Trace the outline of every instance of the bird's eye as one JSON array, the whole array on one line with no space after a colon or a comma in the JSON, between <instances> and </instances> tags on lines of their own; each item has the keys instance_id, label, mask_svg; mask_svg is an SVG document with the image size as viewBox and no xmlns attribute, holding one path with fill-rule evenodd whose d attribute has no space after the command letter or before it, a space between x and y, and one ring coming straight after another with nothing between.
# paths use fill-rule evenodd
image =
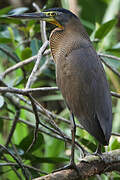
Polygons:
<instances>
[{"instance_id":1,"label":"bird's eye","mask_svg":"<svg viewBox=\"0 0 120 180\"><path fill-rule=\"evenodd\" d=\"M48 12L47 15L50 16L55 16L57 14L53 12Z\"/></svg>"},{"instance_id":2,"label":"bird's eye","mask_svg":"<svg viewBox=\"0 0 120 180\"><path fill-rule=\"evenodd\" d=\"M47 13L48 16L52 15L50 14L52 13Z\"/></svg>"},{"instance_id":3,"label":"bird's eye","mask_svg":"<svg viewBox=\"0 0 120 180\"><path fill-rule=\"evenodd\" d=\"M51 16L55 16L57 14L53 12L52 11Z\"/></svg>"}]
</instances>

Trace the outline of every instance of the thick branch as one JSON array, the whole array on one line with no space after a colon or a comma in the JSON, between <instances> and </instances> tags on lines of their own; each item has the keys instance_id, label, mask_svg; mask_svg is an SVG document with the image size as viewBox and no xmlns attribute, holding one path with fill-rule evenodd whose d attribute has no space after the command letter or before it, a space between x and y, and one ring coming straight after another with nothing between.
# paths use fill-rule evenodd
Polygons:
<instances>
[{"instance_id":1,"label":"thick branch","mask_svg":"<svg viewBox=\"0 0 120 180\"><path fill-rule=\"evenodd\" d=\"M97 174L101 174L106 172L110 172L114 170L119 171L120 171L120 150L114 150L103 154L103 161L100 157L96 156L88 156L85 158L81 160L81 161L77 166L79 169L80 171L78 176L77 172L73 169L72 171L71 169L67 170L63 170L58 172L52 173L48 175L34 179L35 180L69 180L79 180L86 179L86 178Z\"/></svg>"}]
</instances>

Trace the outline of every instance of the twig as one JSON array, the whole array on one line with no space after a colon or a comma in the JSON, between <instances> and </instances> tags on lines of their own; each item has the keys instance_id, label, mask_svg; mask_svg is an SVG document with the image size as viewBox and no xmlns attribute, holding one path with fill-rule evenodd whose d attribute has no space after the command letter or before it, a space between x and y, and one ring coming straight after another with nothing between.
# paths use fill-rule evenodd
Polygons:
<instances>
[{"instance_id":1,"label":"twig","mask_svg":"<svg viewBox=\"0 0 120 180\"><path fill-rule=\"evenodd\" d=\"M21 169L26 180L30 180L29 179L28 175L27 175L23 165L21 163L16 157L14 154L9 151L6 147L1 144L0 145L1 149L2 149L8 153L8 154L12 156L13 159L17 162Z\"/></svg>"},{"instance_id":2,"label":"twig","mask_svg":"<svg viewBox=\"0 0 120 180\"><path fill-rule=\"evenodd\" d=\"M97 54L102 57L107 57L109 60L109 58L120 61L120 58L116 56L106 54L100 53Z\"/></svg>"},{"instance_id":3,"label":"twig","mask_svg":"<svg viewBox=\"0 0 120 180\"><path fill-rule=\"evenodd\" d=\"M48 175L46 174L48 173L41 171L41 170L31 166L23 164L24 167L38 172L42 174ZM1 167L6 166L11 166L18 167L18 164L16 163L9 162L7 163L0 163L0 165Z\"/></svg>"},{"instance_id":4,"label":"twig","mask_svg":"<svg viewBox=\"0 0 120 180\"><path fill-rule=\"evenodd\" d=\"M22 160L17 150L15 145L11 142L12 146L12 147L17 158L21 164L23 164L22 161ZM29 170L25 167L25 169L24 167L26 174L29 176L27 177L32 177L32 176Z\"/></svg>"},{"instance_id":5,"label":"twig","mask_svg":"<svg viewBox=\"0 0 120 180\"><path fill-rule=\"evenodd\" d=\"M35 72L34 77L32 81L32 84L36 81L39 75L48 67L50 60L48 57L49 56L46 56L46 60L44 64L41 66L39 70ZM46 31L46 22L44 21L40 21L40 29L42 42L43 44L48 41ZM38 5L34 2L33 5L34 7L37 11L38 12L40 13L41 11Z\"/></svg>"},{"instance_id":6,"label":"twig","mask_svg":"<svg viewBox=\"0 0 120 180\"><path fill-rule=\"evenodd\" d=\"M24 167L38 172L42 174L48 175L47 174L47 173L43 171L42 171L39 169L35 168L35 167L24 164L23 165ZM0 163L0 166L3 166L1 167L6 166L11 166L18 167L18 164L16 163L9 162L7 163Z\"/></svg>"},{"instance_id":7,"label":"twig","mask_svg":"<svg viewBox=\"0 0 120 180\"><path fill-rule=\"evenodd\" d=\"M31 92L38 91L54 90L58 90L58 87L49 87L39 88L25 89L27 90L23 89L12 88L6 87L0 87L0 92L2 93L9 92L13 93L17 93L21 94L26 95ZM66 123L70 124L68 120L61 117L47 110L48 113L55 119L57 119ZM112 95L116 97L120 97L120 94L113 92L111 92ZM24 101L22 97L17 97L19 98L26 103L30 105L28 101L25 99ZM17 108L18 106L18 104L15 100L14 98L14 103L17 103ZM77 126L77 127L82 128L78 123ZM12 100L13 103L13 97L11 97L10 102ZM43 113L39 108L38 111L40 110L41 113ZM9 96L9 99L10 97L7 93L7 96ZM28 109L29 108L25 109L28 110Z\"/></svg>"},{"instance_id":8,"label":"twig","mask_svg":"<svg viewBox=\"0 0 120 180\"><path fill-rule=\"evenodd\" d=\"M25 65L31 62L36 60L37 59L37 55L33 56L32 57L25 60L16 64L13 66L9 68L1 74L2 79L3 78L8 74L19 68L20 68Z\"/></svg>"},{"instance_id":9,"label":"twig","mask_svg":"<svg viewBox=\"0 0 120 180\"><path fill-rule=\"evenodd\" d=\"M30 122L19 118L18 121L19 122L23 123L33 128L35 128L35 124L31 123ZM13 120L13 119L6 116L0 116L0 119L9 120ZM120 133L114 132L111 133L112 136L116 136L120 137ZM39 126L38 130L46 134L48 134L45 132L47 131L45 131L41 128ZM79 125L79 124L77 124L75 125L79 128L83 128L80 126ZM70 121L66 120L65 122L68 124L70 124ZM50 134L47 135L54 137L55 137ZM46 124L41 124L42 126ZM56 136L57 139L59 137L57 136ZM62 118L61 122L63 120ZM47 127L45 126L44 126L45 128ZM51 131L53 130L51 129L50 129ZM47 128L48 130L48 127Z\"/></svg>"},{"instance_id":10,"label":"twig","mask_svg":"<svg viewBox=\"0 0 120 180\"><path fill-rule=\"evenodd\" d=\"M36 105L40 107L48 118L49 118L49 121L46 122L49 122L56 129L56 132L55 133L57 133L58 135L61 135L63 138L65 137L65 134L60 130L60 128L56 125L56 123L53 121L53 119L52 119L51 115L46 111L46 109L31 96L32 100ZM39 121L39 115L37 119ZM37 115L37 111L36 111L36 115ZM34 109L34 112L35 112L35 109ZM39 123L41 123L39 122ZM36 107L35 107L36 108ZM50 128L49 129L50 129ZM57 132L58 132L58 133Z\"/></svg>"},{"instance_id":11,"label":"twig","mask_svg":"<svg viewBox=\"0 0 120 180\"><path fill-rule=\"evenodd\" d=\"M47 135L60 140L64 141L64 138L60 136L53 134L50 133L46 131L42 128L39 127L38 130L39 131ZM32 128L35 128L35 124L33 124L28 121L22 120L24 119L19 119L18 121L19 123L23 123L27 125ZM5 120L13 120L11 118L3 117ZM55 134L55 130L51 128L47 127L47 129L48 129L54 132ZM45 127L46 129L46 125L40 122L39 124L43 125L43 127ZM66 141L70 143L72 141L68 141L68 140ZM1 118L2 118L2 117L1 116ZM56 132L56 134L57 134L57 133Z\"/></svg>"},{"instance_id":12,"label":"twig","mask_svg":"<svg viewBox=\"0 0 120 180\"><path fill-rule=\"evenodd\" d=\"M37 59L37 55L34 56L23 61L18 63L13 66L9 68L1 74L2 79L3 78L8 74L17 69L31 62L36 60ZM102 57L106 57L117 60L120 60L120 58L116 57L117 56L108 55L100 53L97 54ZM46 56L44 55L49 55L51 51L49 50L51 49L49 49L45 51L43 55Z\"/></svg>"},{"instance_id":13,"label":"twig","mask_svg":"<svg viewBox=\"0 0 120 180\"><path fill-rule=\"evenodd\" d=\"M51 58L50 60L47 56L46 59L46 61L45 62L35 74L35 79L34 77L33 84L35 82L38 77L38 75L39 77L41 73L46 69L47 69L48 65L49 65L51 60L53 59Z\"/></svg>"},{"instance_id":14,"label":"twig","mask_svg":"<svg viewBox=\"0 0 120 180\"><path fill-rule=\"evenodd\" d=\"M27 95L30 93L36 92L39 91L56 91L60 89L57 87L47 87L35 88L21 89L16 88L12 87L0 87L0 93L9 93L7 92L15 94L21 94L26 96ZM115 97L120 98L120 94L115 92L111 91L111 95ZM20 96L19 97L20 99Z\"/></svg>"},{"instance_id":15,"label":"twig","mask_svg":"<svg viewBox=\"0 0 120 180\"><path fill-rule=\"evenodd\" d=\"M65 135L56 124L53 120L53 118L51 114L37 101L33 98L33 99L37 106L41 108L44 113L49 119L49 123L60 133L63 138L64 138Z\"/></svg>"},{"instance_id":16,"label":"twig","mask_svg":"<svg viewBox=\"0 0 120 180\"><path fill-rule=\"evenodd\" d=\"M120 133L112 132L111 135L120 137Z\"/></svg>"},{"instance_id":17,"label":"twig","mask_svg":"<svg viewBox=\"0 0 120 180\"><path fill-rule=\"evenodd\" d=\"M12 55L14 54L6 50L6 48L4 48L0 47L0 50L4 52L6 55L7 53L7 57L8 56L16 62L18 62L18 58L14 55Z\"/></svg>"},{"instance_id":18,"label":"twig","mask_svg":"<svg viewBox=\"0 0 120 180\"><path fill-rule=\"evenodd\" d=\"M111 95L115 97L120 98L120 94L115 92L111 91Z\"/></svg>"},{"instance_id":19,"label":"twig","mask_svg":"<svg viewBox=\"0 0 120 180\"><path fill-rule=\"evenodd\" d=\"M26 96L27 95L30 93L40 91L54 91L58 90L58 87L47 87L35 88L21 89L10 87L0 87L0 93L11 93L16 94L14 93L19 94L21 94Z\"/></svg>"},{"instance_id":20,"label":"twig","mask_svg":"<svg viewBox=\"0 0 120 180\"><path fill-rule=\"evenodd\" d=\"M5 145L7 148L9 144L13 135L14 131L16 127L16 125L20 115L20 109L16 109L16 114L11 128L10 132L8 136L8 138Z\"/></svg>"},{"instance_id":21,"label":"twig","mask_svg":"<svg viewBox=\"0 0 120 180\"><path fill-rule=\"evenodd\" d=\"M105 60L101 59L102 62L113 72L120 78L120 73L114 68L109 65Z\"/></svg>"},{"instance_id":22,"label":"twig","mask_svg":"<svg viewBox=\"0 0 120 180\"><path fill-rule=\"evenodd\" d=\"M40 75L48 66L50 62L50 60L47 54L46 58L45 63L40 67L38 71L36 71L33 81L33 84L37 79L39 75L40 77ZM41 37L43 44L47 41L48 41L46 31L46 22L44 21L40 21L40 27ZM37 11L38 12L40 13L41 11L38 5L34 2L33 5Z\"/></svg>"},{"instance_id":23,"label":"twig","mask_svg":"<svg viewBox=\"0 0 120 180\"><path fill-rule=\"evenodd\" d=\"M33 113L32 109L26 106L22 106L24 105L20 106L16 98L14 98L11 94L7 93L3 95L8 98L12 104L21 109L23 108L24 109L28 111ZM58 115L57 115L46 109L47 113L51 115L53 119L58 119L60 121L64 122L68 124L70 124L70 121ZM31 105L30 102L25 99L18 96L17 97L21 99L19 100L21 100L29 105ZM45 115L45 114L40 107L37 107L37 111ZM84 128L79 124L76 124L76 126L82 129Z\"/></svg>"},{"instance_id":24,"label":"twig","mask_svg":"<svg viewBox=\"0 0 120 180\"><path fill-rule=\"evenodd\" d=\"M44 44L47 40L46 27L46 22L44 21L40 21L40 29L42 41ZM38 12L40 13L41 11L38 5L34 2L32 5L33 5L33 6L37 11Z\"/></svg>"},{"instance_id":25,"label":"twig","mask_svg":"<svg viewBox=\"0 0 120 180\"><path fill-rule=\"evenodd\" d=\"M16 174L18 178L18 179L22 180L22 178L20 174L15 167L11 167L11 169L7 171L10 171L12 169ZM5 162L10 163L10 161L6 158L4 154L2 155L3 159L1 160L7 161Z\"/></svg>"},{"instance_id":26,"label":"twig","mask_svg":"<svg viewBox=\"0 0 120 180\"><path fill-rule=\"evenodd\" d=\"M71 139L64 134L61 130L56 124L53 119L54 119L54 118L51 113L50 114L48 110L47 110L39 103L32 97L34 100L34 102L37 104L38 110L39 108L42 109L42 113L43 111L45 115L49 118L49 122L60 134L66 141L66 139L69 140L71 143ZM87 153L87 152L77 141L75 142L78 147L85 153Z\"/></svg>"},{"instance_id":27,"label":"twig","mask_svg":"<svg viewBox=\"0 0 120 180\"><path fill-rule=\"evenodd\" d=\"M3 78L8 74L19 68L20 68L25 65L31 62L36 60L37 59L37 55L33 56L32 57L25 60L16 64L13 66L9 68L5 71L2 73L1 74L2 79ZM44 56L50 54L50 50L49 49L47 50L43 53Z\"/></svg>"},{"instance_id":28,"label":"twig","mask_svg":"<svg viewBox=\"0 0 120 180\"><path fill-rule=\"evenodd\" d=\"M37 56L37 60L33 69L28 80L26 85L26 89L30 87L31 86L33 77L38 68L42 55L48 45L48 41L46 41L40 49Z\"/></svg>"},{"instance_id":29,"label":"twig","mask_svg":"<svg viewBox=\"0 0 120 180\"><path fill-rule=\"evenodd\" d=\"M31 95L28 95L29 100L30 99L33 110L35 116L36 122L36 124L34 132L34 137L31 145L28 147L27 152L28 152L36 141L38 133L39 121L39 117L36 106Z\"/></svg>"}]
</instances>

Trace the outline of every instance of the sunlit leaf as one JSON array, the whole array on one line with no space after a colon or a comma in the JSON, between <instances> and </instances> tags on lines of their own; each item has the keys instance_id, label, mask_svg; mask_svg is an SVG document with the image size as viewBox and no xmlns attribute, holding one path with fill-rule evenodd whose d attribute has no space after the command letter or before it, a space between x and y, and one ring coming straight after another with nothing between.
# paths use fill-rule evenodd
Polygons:
<instances>
[{"instance_id":1,"label":"sunlit leaf","mask_svg":"<svg viewBox=\"0 0 120 180\"><path fill-rule=\"evenodd\" d=\"M98 30L97 30L95 34L95 38L99 39L103 39L111 30L115 25L116 25L117 21L118 20L115 19L111 20L101 25Z\"/></svg>"},{"instance_id":2,"label":"sunlit leaf","mask_svg":"<svg viewBox=\"0 0 120 180\"><path fill-rule=\"evenodd\" d=\"M12 42L11 38L0 38L0 43L6 43L4 44L8 43L12 43Z\"/></svg>"},{"instance_id":3,"label":"sunlit leaf","mask_svg":"<svg viewBox=\"0 0 120 180\"><path fill-rule=\"evenodd\" d=\"M32 52L30 48L28 47L27 47L21 52L21 56L22 60L26 59L32 56Z\"/></svg>"},{"instance_id":4,"label":"sunlit leaf","mask_svg":"<svg viewBox=\"0 0 120 180\"><path fill-rule=\"evenodd\" d=\"M111 148L111 150L120 149L120 143L117 139L116 137L112 143Z\"/></svg>"},{"instance_id":5,"label":"sunlit leaf","mask_svg":"<svg viewBox=\"0 0 120 180\"><path fill-rule=\"evenodd\" d=\"M3 15L8 13L12 8L12 6L7 6L9 7L6 7L2 9L0 9L0 15Z\"/></svg>"}]
</instances>

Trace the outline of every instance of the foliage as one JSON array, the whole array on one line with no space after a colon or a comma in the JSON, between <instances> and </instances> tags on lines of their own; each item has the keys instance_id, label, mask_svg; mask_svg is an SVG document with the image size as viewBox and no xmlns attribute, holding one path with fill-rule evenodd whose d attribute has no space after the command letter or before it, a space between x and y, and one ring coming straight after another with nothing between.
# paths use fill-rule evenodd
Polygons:
<instances>
[{"instance_id":1,"label":"foliage","mask_svg":"<svg viewBox=\"0 0 120 180\"><path fill-rule=\"evenodd\" d=\"M19 119L11 140L8 146L9 151L21 158L24 164L34 167L35 169L29 170L33 178L44 175L45 174L35 170L38 169L48 173L57 168L62 166L68 162L70 153L70 147L69 143L65 148L64 142L50 135L55 134L51 130L39 124L39 132L37 136L37 140L30 150L27 153L27 150L32 143L34 138L35 121L35 117L30 104L25 102L30 99L24 95L24 100L14 94L6 93L1 93L0 98L0 144L6 144L11 128L19 107L20 114L17 118ZM4 77L2 75L6 69L32 56L36 56L43 43L40 35L41 31L39 22L31 20L29 21L23 20L9 19L4 16L13 8L11 7L7 7L0 10L0 74L2 78L0 81L0 86L3 87L7 86L24 89L36 61L34 61L15 70ZM113 55L120 58L120 44L119 42L120 38L118 34L120 30L119 24L117 20L117 16L118 14L120 1L116 1L117 4L116 9L116 14L109 10L114 0L93 0L89 2L85 0L78 0L78 5L81 10L80 13L81 20L86 28L97 51L106 54ZM65 105L62 97L60 91L43 91L32 93L32 95L42 106L50 111L54 114L69 120L69 112ZM37 80L33 82L32 88L43 87L51 87L56 86L55 75L55 69L53 61L49 61L49 63L43 71L37 76ZM85 131L79 128L77 130L77 138L81 144L90 152L94 152L96 148L96 140ZM0 166L0 179L18 179L19 176L24 179L21 169L16 166L16 170L14 170L12 166ZM113 131L119 133L120 133L120 100L113 97ZM109 69L106 66L105 68L111 91L120 92L120 79ZM120 148L120 137L112 136L109 146L107 148L103 148L103 152ZM54 118L55 122L64 133L70 136L70 126L58 118ZM120 70L120 62L109 58L103 58L107 63L119 72ZM0 154L0 163L9 162L17 163L7 152L2 157ZM48 120L44 113L39 113L39 117L41 122L51 128L53 127ZM41 68L50 57L50 55L42 56L39 69ZM61 0L61 6L68 8L69 6L69 1ZM46 8L54 6L55 1L47 0ZM115 172L112 173L113 178L120 179L120 175ZM47 25L47 36L49 36L52 26ZM76 150L76 161L77 163L80 155L78 150ZM101 178L106 180L109 179L109 175L104 174ZM112 14L111 18L104 22L104 17L109 17L110 12ZM19 12L25 12L26 8L19 8ZM60 6L60 3L56 4ZM77 119L75 123L78 123ZM97 41L93 41L97 39Z\"/></svg>"}]
</instances>

